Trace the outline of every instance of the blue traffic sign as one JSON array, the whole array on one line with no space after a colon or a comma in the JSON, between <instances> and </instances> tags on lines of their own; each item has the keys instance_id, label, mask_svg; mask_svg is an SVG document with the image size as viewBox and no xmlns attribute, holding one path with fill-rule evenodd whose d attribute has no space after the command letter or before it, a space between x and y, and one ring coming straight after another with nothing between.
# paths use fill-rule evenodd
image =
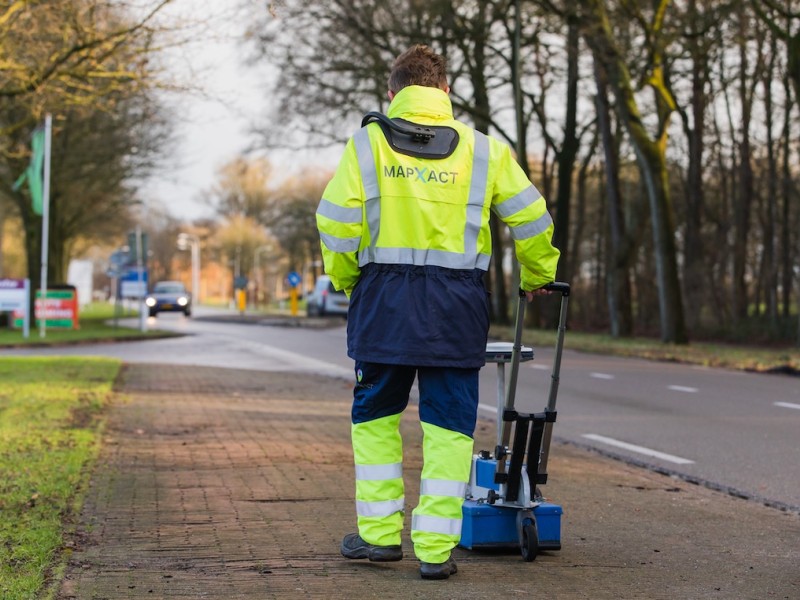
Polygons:
<instances>
[{"instance_id":1,"label":"blue traffic sign","mask_svg":"<svg viewBox=\"0 0 800 600\"><path fill-rule=\"evenodd\" d=\"M287 279L290 286L294 288L298 286L301 281L301 276L296 272L293 271L288 274Z\"/></svg>"},{"instance_id":2,"label":"blue traffic sign","mask_svg":"<svg viewBox=\"0 0 800 600\"><path fill-rule=\"evenodd\" d=\"M132 267L128 267L120 276L119 284L120 286L120 296L124 298L141 298L147 295L148 281L148 272L146 268Z\"/></svg>"}]
</instances>

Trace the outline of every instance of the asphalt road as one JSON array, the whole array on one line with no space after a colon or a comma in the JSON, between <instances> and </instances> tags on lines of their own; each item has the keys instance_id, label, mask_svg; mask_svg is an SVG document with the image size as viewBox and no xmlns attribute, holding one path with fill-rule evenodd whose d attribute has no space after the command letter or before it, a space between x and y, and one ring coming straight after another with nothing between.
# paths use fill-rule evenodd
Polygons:
<instances>
[{"instance_id":1,"label":"asphalt road","mask_svg":"<svg viewBox=\"0 0 800 600\"><path fill-rule=\"evenodd\" d=\"M557 404L559 415L554 430L556 438L587 447L693 481L793 511L800 511L800 378L782 375L765 375L570 352L568 331ZM38 350L1 351L0 356L12 354L91 355L115 356L129 362L184 364L320 374L348 379L352 378L352 361L345 356L345 323L324 329L216 322L212 319L220 313L200 308L193 320L169 313L149 320L149 326L189 333L183 338ZM522 364L517 389L517 409L529 412L542 410L546 404L553 350L536 348L536 360ZM481 376L481 415L494 420L497 401L496 367L488 364Z\"/></svg>"}]
</instances>

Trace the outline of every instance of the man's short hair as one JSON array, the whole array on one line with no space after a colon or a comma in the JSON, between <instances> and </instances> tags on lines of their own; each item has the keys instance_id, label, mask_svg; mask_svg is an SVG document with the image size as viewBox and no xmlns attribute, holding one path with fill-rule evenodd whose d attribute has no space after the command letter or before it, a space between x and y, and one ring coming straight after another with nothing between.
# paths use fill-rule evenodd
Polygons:
<instances>
[{"instance_id":1,"label":"man's short hair","mask_svg":"<svg viewBox=\"0 0 800 600\"><path fill-rule=\"evenodd\" d=\"M416 44L397 57L392 66L388 82L388 89L395 93L408 86L415 85L438 88L443 90L447 87L446 60L443 56L436 53L428 46L423 44Z\"/></svg>"}]
</instances>

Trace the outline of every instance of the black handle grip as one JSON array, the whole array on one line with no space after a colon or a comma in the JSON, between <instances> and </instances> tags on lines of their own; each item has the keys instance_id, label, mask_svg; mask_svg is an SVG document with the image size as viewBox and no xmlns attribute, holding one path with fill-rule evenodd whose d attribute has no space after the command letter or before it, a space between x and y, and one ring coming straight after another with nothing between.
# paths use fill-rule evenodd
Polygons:
<instances>
[{"instance_id":1,"label":"black handle grip","mask_svg":"<svg viewBox=\"0 0 800 600\"><path fill-rule=\"evenodd\" d=\"M570 296L570 284L563 282L552 282L541 287L541 289L559 293L563 296ZM520 289L519 292L519 297L521 298L525 296L526 292Z\"/></svg>"},{"instance_id":2,"label":"black handle grip","mask_svg":"<svg viewBox=\"0 0 800 600\"><path fill-rule=\"evenodd\" d=\"M543 286L543 290L544 289L551 291L560 293L564 296L570 296L570 284L563 282L553 282Z\"/></svg>"}]
</instances>

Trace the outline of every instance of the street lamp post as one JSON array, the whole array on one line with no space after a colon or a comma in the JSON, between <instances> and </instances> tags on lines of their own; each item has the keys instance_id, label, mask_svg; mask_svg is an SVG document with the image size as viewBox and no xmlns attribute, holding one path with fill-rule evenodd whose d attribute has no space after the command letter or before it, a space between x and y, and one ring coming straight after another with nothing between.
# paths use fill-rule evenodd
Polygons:
<instances>
[{"instance_id":1,"label":"street lamp post","mask_svg":"<svg viewBox=\"0 0 800 600\"><path fill-rule=\"evenodd\" d=\"M192 294L193 302L199 304L200 298L200 252L199 254L200 244L199 239L195 235L184 233L179 233L177 240L177 245L180 250L186 250L188 246L191 250L192 272Z\"/></svg>"}]
</instances>

